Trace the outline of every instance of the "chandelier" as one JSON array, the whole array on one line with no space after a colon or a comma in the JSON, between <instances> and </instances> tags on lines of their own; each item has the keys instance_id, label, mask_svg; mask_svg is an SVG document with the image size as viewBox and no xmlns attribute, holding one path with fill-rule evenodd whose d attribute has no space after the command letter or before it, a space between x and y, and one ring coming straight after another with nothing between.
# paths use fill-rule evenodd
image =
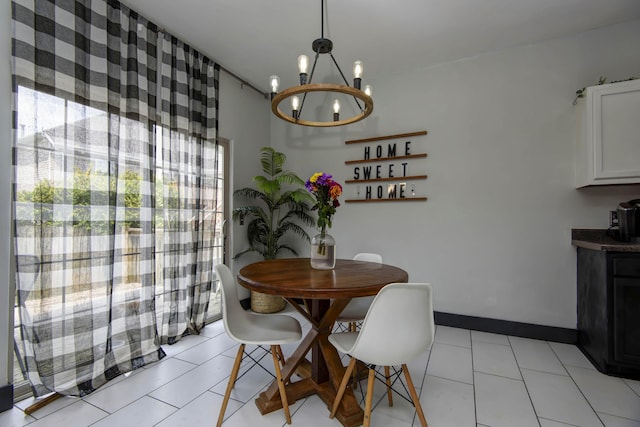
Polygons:
<instances>
[{"instance_id":1,"label":"chandelier","mask_svg":"<svg viewBox=\"0 0 640 427\"><path fill-rule=\"evenodd\" d=\"M313 41L312 46L315 56L310 75L308 74L309 62L308 56L303 54L298 57L300 84L283 90L279 92L280 78L274 74L270 78L272 112L278 117L288 122L299 125L315 127L330 127L346 125L360 121L370 115L373 110L373 101L371 97L371 85L365 85L363 91L361 87L363 67L361 61L355 61L353 70L354 76L353 87L351 87L332 53L333 41L324 37L324 0L321 0L321 37ZM331 105L333 116L327 106L327 120L319 121L302 119L302 111L308 94L313 92L322 92L326 94L335 93L347 95L349 99L353 98L355 115L345 118L340 117L341 104L339 99L334 99ZM318 59L321 54L328 54L337 68L344 83L312 83ZM287 99L290 99L291 114L286 113L280 108L280 104Z\"/></svg>"}]
</instances>

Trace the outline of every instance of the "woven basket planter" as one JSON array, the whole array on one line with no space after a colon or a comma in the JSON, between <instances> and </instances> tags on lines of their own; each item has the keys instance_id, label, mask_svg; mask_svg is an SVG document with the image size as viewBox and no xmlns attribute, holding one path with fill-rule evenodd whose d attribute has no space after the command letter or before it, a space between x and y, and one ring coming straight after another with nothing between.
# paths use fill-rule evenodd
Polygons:
<instances>
[{"instance_id":1,"label":"woven basket planter","mask_svg":"<svg viewBox=\"0 0 640 427\"><path fill-rule=\"evenodd\" d=\"M257 313L273 313L281 311L286 307L286 301L282 297L260 293L251 290L251 310Z\"/></svg>"}]
</instances>

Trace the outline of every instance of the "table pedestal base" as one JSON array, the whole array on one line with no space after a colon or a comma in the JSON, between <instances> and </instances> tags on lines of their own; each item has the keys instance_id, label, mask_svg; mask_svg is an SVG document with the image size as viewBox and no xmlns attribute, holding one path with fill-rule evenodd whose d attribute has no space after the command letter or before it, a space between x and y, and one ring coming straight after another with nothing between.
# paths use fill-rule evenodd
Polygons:
<instances>
[{"instance_id":1,"label":"table pedestal base","mask_svg":"<svg viewBox=\"0 0 640 427\"><path fill-rule=\"evenodd\" d=\"M316 301L309 301L307 305L310 309L310 315L295 302L291 303L312 322L312 329L303 339L298 347L286 362L282 370L282 376L286 386L287 399L290 405L299 399L307 397L313 394L317 394L331 410L345 370L337 350L328 340L331 326L337 315L348 303L348 299L337 301L328 309L329 301L320 304ZM358 403L352 390L348 388L345 392L335 417L346 427L355 427L363 424L364 412ZM282 408L277 383L273 382L255 401L256 405L263 415ZM294 382L291 377L295 372L303 378ZM311 363L304 356L311 351L313 358Z\"/></svg>"},{"instance_id":2,"label":"table pedestal base","mask_svg":"<svg viewBox=\"0 0 640 427\"><path fill-rule=\"evenodd\" d=\"M321 385L317 385L310 379L306 379L288 384L286 388L287 398L290 406L299 399L307 397L313 394L317 394L325 403L330 411L335 399L336 393L334 388L327 383ZM343 398L343 402L340 406L336 414L336 419L345 427L356 427L362 425L364 413L360 407L355 401L355 396L352 396L353 402L357 405L345 405L351 399L347 398ZM266 392L262 392L254 402L262 415L278 410L282 409L282 404L279 395L275 395L271 400L267 396Z\"/></svg>"}]
</instances>

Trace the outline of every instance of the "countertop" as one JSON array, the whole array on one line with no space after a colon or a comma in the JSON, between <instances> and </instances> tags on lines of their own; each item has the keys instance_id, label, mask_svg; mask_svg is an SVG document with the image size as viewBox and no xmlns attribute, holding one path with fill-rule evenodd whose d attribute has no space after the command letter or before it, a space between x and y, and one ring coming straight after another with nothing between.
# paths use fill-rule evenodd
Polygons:
<instances>
[{"instance_id":1,"label":"countertop","mask_svg":"<svg viewBox=\"0 0 640 427\"><path fill-rule=\"evenodd\" d=\"M588 249L604 251L619 252L640 252L640 243L635 243L623 242L616 240L609 235L607 230L597 229L572 229L572 245Z\"/></svg>"}]
</instances>

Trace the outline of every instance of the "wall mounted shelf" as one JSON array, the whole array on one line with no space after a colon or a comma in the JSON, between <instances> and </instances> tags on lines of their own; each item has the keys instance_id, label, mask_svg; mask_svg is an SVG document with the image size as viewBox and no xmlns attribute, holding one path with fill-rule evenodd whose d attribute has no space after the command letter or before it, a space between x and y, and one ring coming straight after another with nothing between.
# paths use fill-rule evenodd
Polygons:
<instances>
[{"instance_id":1,"label":"wall mounted shelf","mask_svg":"<svg viewBox=\"0 0 640 427\"><path fill-rule=\"evenodd\" d=\"M386 198L376 199L348 199L344 202L351 203L363 203L386 202L403 202L422 201L426 201L428 197L411 197L409 198L396 198L390 199Z\"/></svg>"},{"instance_id":2,"label":"wall mounted shelf","mask_svg":"<svg viewBox=\"0 0 640 427\"><path fill-rule=\"evenodd\" d=\"M351 160L345 161L345 165L364 163L376 162L387 161L407 159L426 158L428 154L424 153L419 154L410 155L402 156L397 156L377 158L373 159Z\"/></svg>"},{"instance_id":3,"label":"wall mounted shelf","mask_svg":"<svg viewBox=\"0 0 640 427\"><path fill-rule=\"evenodd\" d=\"M387 181L403 181L418 180L427 179L427 175L417 175L415 176L409 176L380 178L366 179L351 180L347 180L344 182L350 184L355 183L378 182Z\"/></svg>"},{"instance_id":4,"label":"wall mounted shelf","mask_svg":"<svg viewBox=\"0 0 640 427\"><path fill-rule=\"evenodd\" d=\"M399 139L409 137L426 135L428 131L424 130L426 131L422 131L406 133L391 135L375 137L363 139L353 140L349 140L345 141L345 144L365 143L393 139Z\"/></svg>"}]
</instances>

